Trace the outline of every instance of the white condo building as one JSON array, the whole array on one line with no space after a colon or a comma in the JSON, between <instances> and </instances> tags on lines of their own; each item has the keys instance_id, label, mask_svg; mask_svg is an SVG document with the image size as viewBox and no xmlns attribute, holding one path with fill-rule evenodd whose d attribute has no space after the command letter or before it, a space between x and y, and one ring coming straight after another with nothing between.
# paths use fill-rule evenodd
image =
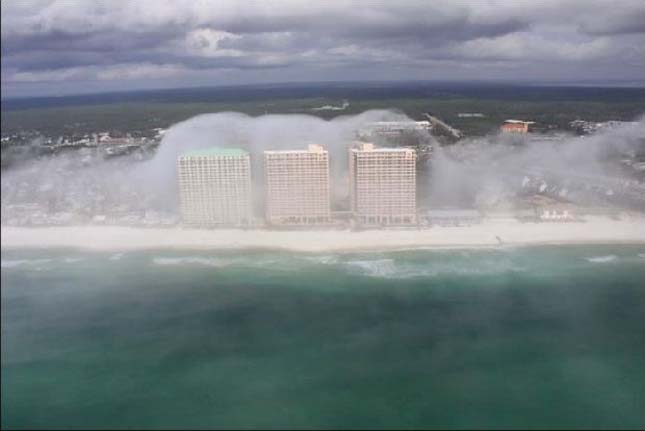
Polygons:
<instances>
[{"instance_id":1,"label":"white condo building","mask_svg":"<svg viewBox=\"0 0 645 431\"><path fill-rule=\"evenodd\" d=\"M326 224L331 221L330 206L329 156L327 151L320 145L309 145L307 150L264 151L264 161L266 184L266 218L268 223L274 225L315 225Z\"/></svg>"},{"instance_id":2,"label":"white condo building","mask_svg":"<svg viewBox=\"0 0 645 431\"><path fill-rule=\"evenodd\" d=\"M349 149L349 168L351 209L358 223L362 225L403 225L416 223L416 150L409 148L376 148L372 143L358 143Z\"/></svg>"},{"instance_id":3,"label":"white condo building","mask_svg":"<svg viewBox=\"0 0 645 431\"><path fill-rule=\"evenodd\" d=\"M246 151L234 148L214 148L187 152L178 158L178 172L180 199L180 206L183 222L187 224L206 226L242 226L249 225L252 219L250 157Z\"/></svg>"}]
</instances>

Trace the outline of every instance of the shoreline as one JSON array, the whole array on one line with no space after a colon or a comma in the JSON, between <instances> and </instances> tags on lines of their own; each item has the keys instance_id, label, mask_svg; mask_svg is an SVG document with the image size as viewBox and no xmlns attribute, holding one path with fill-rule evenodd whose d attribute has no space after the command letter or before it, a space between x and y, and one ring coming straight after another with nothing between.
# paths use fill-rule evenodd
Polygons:
<instances>
[{"instance_id":1,"label":"shoreline","mask_svg":"<svg viewBox=\"0 0 645 431\"><path fill-rule=\"evenodd\" d=\"M618 220L602 217L588 217L584 223L525 223L511 219L497 220L486 220L480 224L457 227L435 227L417 230L366 230L362 231L322 230L296 231L222 229L210 230L178 227L162 228L107 226L26 227L1 226L1 248L73 248L103 251L126 251L151 249L208 250L270 249L299 252L353 252L428 249L501 248L512 246L567 245L632 245L645 244L645 217L635 217L625 220Z\"/></svg>"}]
</instances>

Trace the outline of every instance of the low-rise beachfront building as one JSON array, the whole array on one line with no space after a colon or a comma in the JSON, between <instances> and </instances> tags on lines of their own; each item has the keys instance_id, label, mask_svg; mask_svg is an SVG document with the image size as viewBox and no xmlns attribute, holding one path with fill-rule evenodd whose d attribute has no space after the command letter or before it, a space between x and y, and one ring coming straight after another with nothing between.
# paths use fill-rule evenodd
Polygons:
<instances>
[{"instance_id":1,"label":"low-rise beachfront building","mask_svg":"<svg viewBox=\"0 0 645 431\"><path fill-rule=\"evenodd\" d=\"M504 122L500 127L501 132L506 133L518 133L525 134L530 132L530 127L535 123L531 121L514 120L510 119Z\"/></svg>"},{"instance_id":2,"label":"low-rise beachfront building","mask_svg":"<svg viewBox=\"0 0 645 431\"><path fill-rule=\"evenodd\" d=\"M241 149L212 147L207 149L190 151L178 157L178 172L180 203L180 208L183 222L190 225L207 226L246 226L250 224L252 219L250 158L249 153Z\"/></svg>"},{"instance_id":3,"label":"low-rise beachfront building","mask_svg":"<svg viewBox=\"0 0 645 431\"><path fill-rule=\"evenodd\" d=\"M264 151L264 162L266 185L266 220L271 225L320 225L329 224L331 220L330 203L329 153L321 145L309 145L307 150Z\"/></svg>"},{"instance_id":4,"label":"low-rise beachfront building","mask_svg":"<svg viewBox=\"0 0 645 431\"><path fill-rule=\"evenodd\" d=\"M416 223L417 219L416 196L416 151L411 148L377 148L371 143L356 143L349 150L350 203L356 222L360 225L371 225L375 226L390 225L407 225Z\"/></svg>"}]
</instances>

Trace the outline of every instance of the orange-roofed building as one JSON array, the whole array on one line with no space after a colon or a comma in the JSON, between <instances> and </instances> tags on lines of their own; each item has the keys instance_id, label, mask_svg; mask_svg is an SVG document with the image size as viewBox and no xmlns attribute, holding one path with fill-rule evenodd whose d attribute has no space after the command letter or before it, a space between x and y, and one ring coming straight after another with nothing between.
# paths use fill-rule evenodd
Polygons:
<instances>
[{"instance_id":1,"label":"orange-roofed building","mask_svg":"<svg viewBox=\"0 0 645 431\"><path fill-rule=\"evenodd\" d=\"M528 121L512 120L506 120L500 128L502 132L509 133L528 133L530 124L531 125L535 123Z\"/></svg>"}]
</instances>

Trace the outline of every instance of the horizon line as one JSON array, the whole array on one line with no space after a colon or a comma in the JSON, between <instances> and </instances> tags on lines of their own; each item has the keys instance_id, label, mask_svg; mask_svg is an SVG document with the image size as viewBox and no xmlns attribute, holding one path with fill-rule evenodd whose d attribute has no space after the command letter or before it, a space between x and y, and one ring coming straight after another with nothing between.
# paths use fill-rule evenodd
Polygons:
<instances>
[{"instance_id":1,"label":"horizon line","mask_svg":"<svg viewBox=\"0 0 645 431\"><path fill-rule=\"evenodd\" d=\"M358 86L384 84L392 86L411 84L424 84L429 85L436 84L496 86L557 87L582 88L639 89L645 88L645 81L624 80L602 81L587 80L575 81L549 81L527 80L332 80L328 81L280 81L260 83L254 83L215 85L204 85L149 88L142 88L136 89L57 94L39 95L29 95L2 97L0 91L0 100L4 102L33 99L55 99L109 95L142 94L166 91L170 92L174 91L208 89L261 88L279 87L320 86L329 86L350 84Z\"/></svg>"}]
</instances>

